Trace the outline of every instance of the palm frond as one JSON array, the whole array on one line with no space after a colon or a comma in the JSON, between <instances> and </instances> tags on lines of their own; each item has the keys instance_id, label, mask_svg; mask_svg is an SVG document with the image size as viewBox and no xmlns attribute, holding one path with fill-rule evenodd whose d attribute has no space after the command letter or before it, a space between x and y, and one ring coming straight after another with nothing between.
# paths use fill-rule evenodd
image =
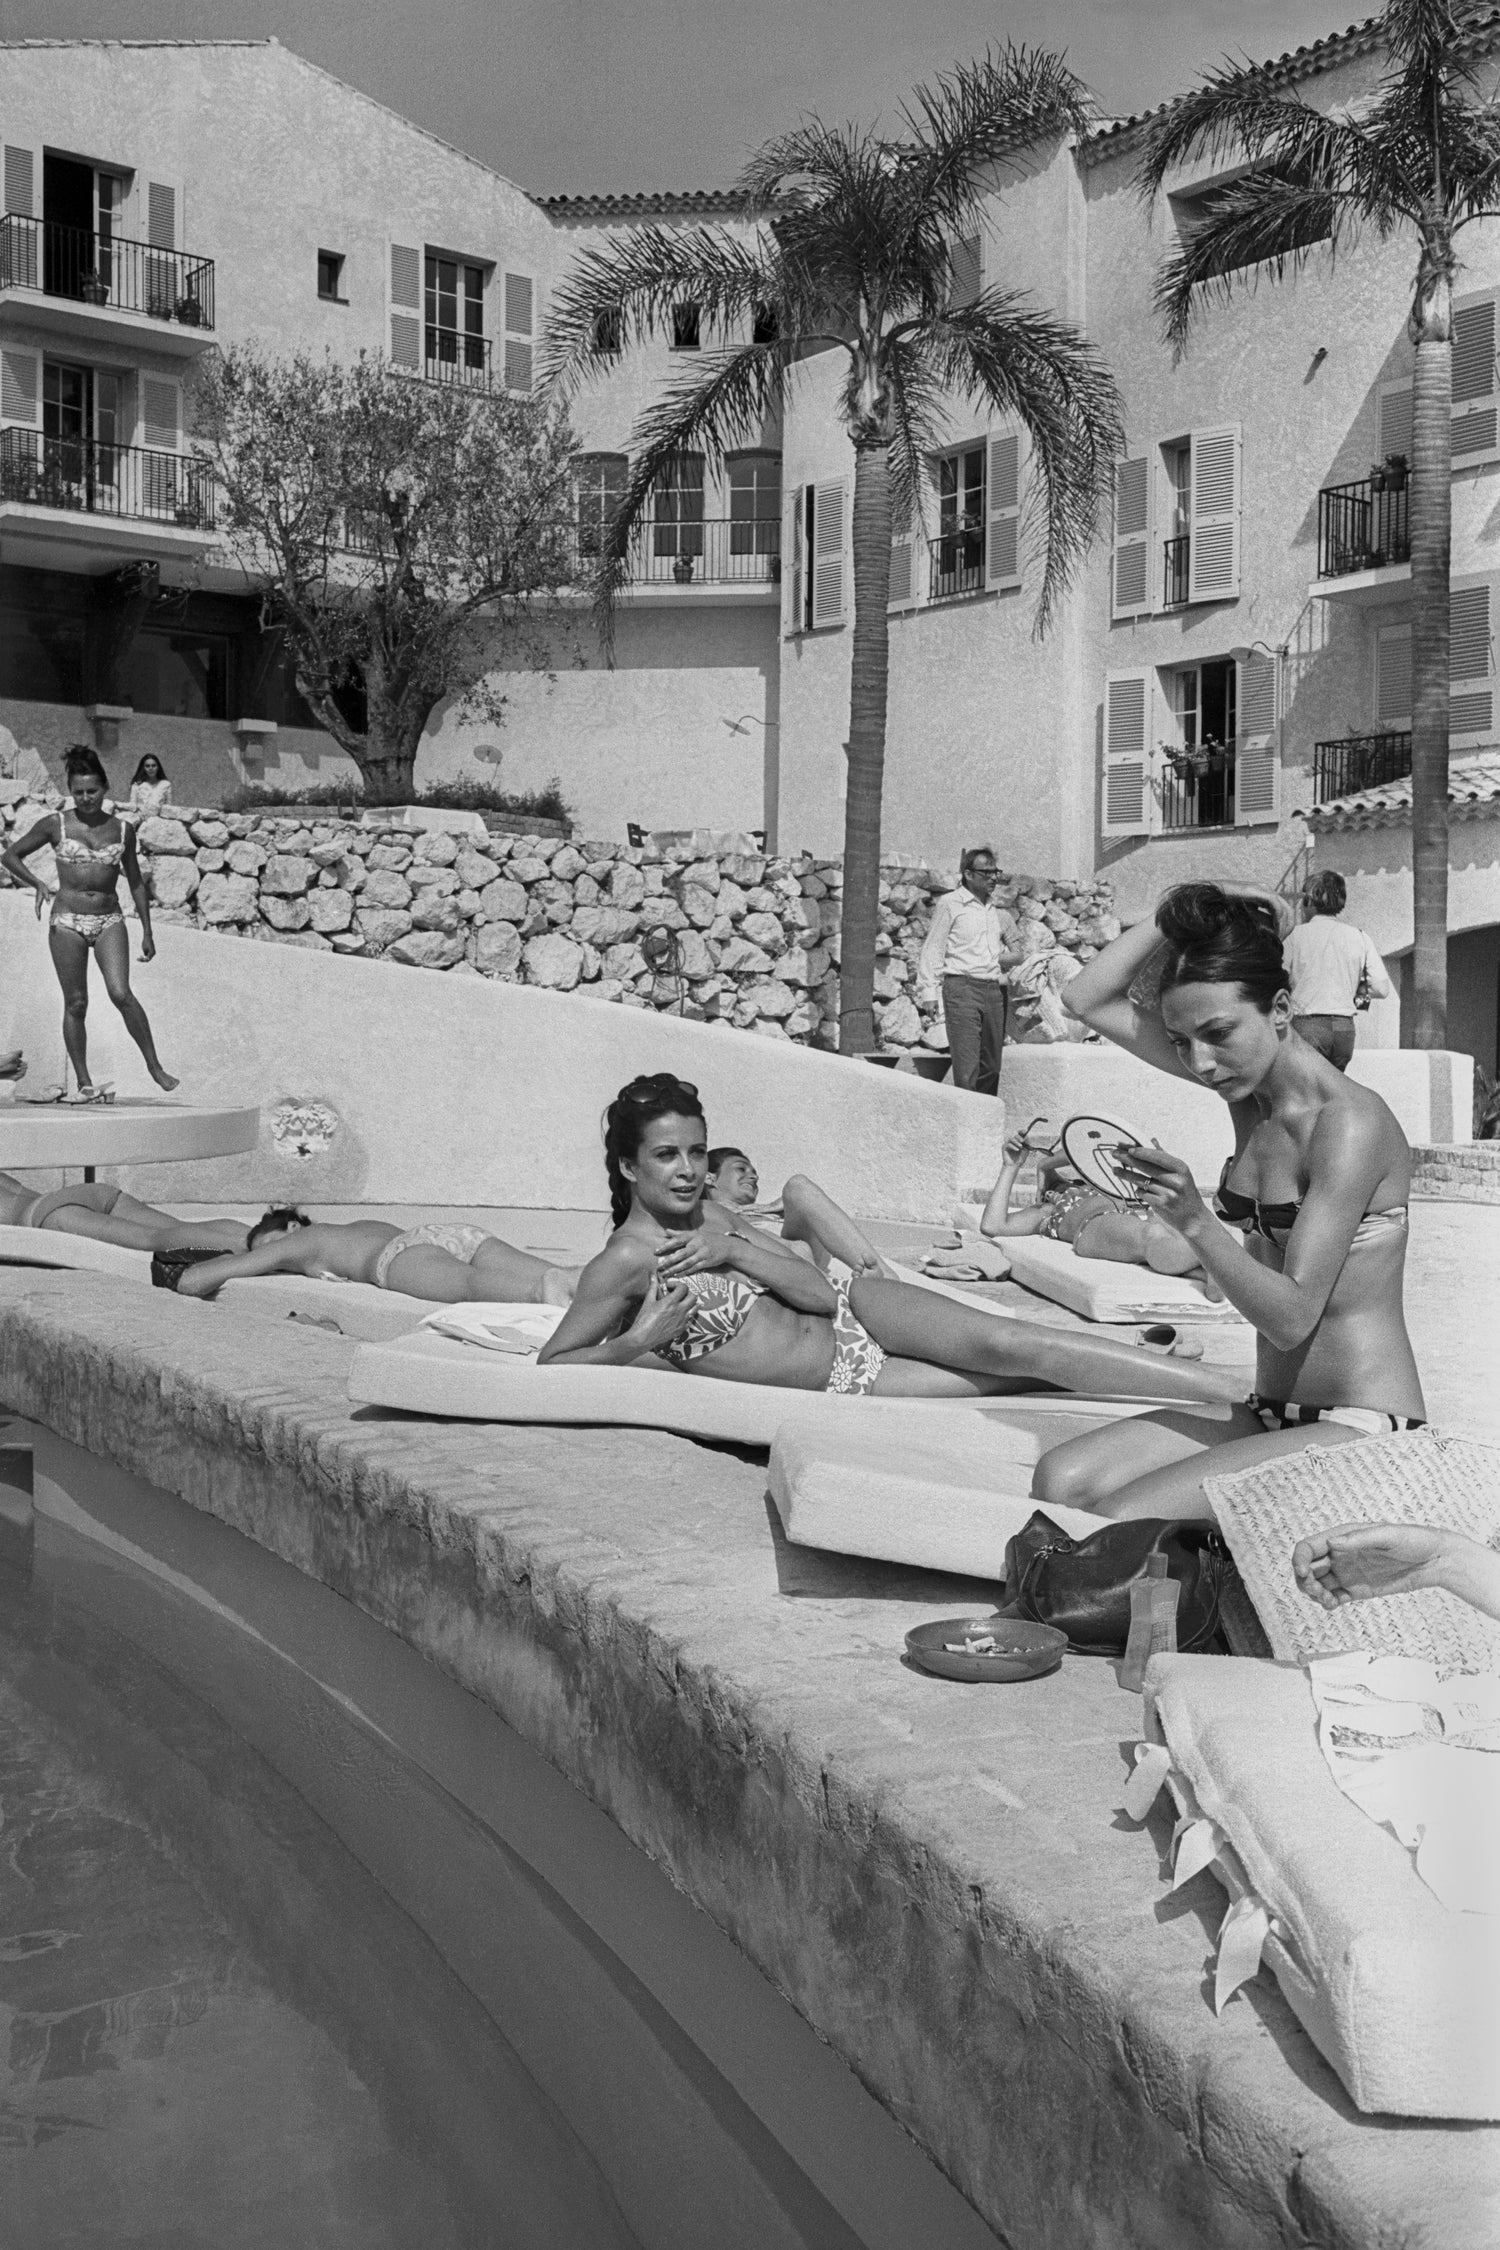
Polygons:
<instances>
[{"instance_id":1,"label":"palm frond","mask_svg":"<svg viewBox=\"0 0 1500 2250\"><path fill-rule=\"evenodd\" d=\"M1042 550L1044 569L1034 626L1039 636L1047 628L1060 595L1094 537L1101 508L1112 488L1114 462L1125 441L1119 392L1104 360L1069 323L1034 306L1019 293L993 290L913 332L911 348L926 361L934 383L946 393L964 397L985 412L1017 419L1028 434L1036 470L1024 528Z\"/></svg>"},{"instance_id":2,"label":"palm frond","mask_svg":"<svg viewBox=\"0 0 1500 2250\"><path fill-rule=\"evenodd\" d=\"M748 242L721 226L684 229L644 228L580 254L553 297L541 374L564 394L577 384L612 370L620 349L644 342L664 329L680 303L696 303L705 326L727 327L746 321L775 288L760 242Z\"/></svg>"},{"instance_id":3,"label":"palm frond","mask_svg":"<svg viewBox=\"0 0 1500 2250\"><path fill-rule=\"evenodd\" d=\"M1038 141L1063 132L1085 133L1097 114L1092 95L1059 54L1009 43L920 86L900 113L912 139L902 158L915 188L914 204L949 229L960 229L976 215L986 176L999 166L1020 170L1020 158Z\"/></svg>"},{"instance_id":4,"label":"palm frond","mask_svg":"<svg viewBox=\"0 0 1500 2250\"><path fill-rule=\"evenodd\" d=\"M1358 234L1363 216L1355 203L1323 185L1282 178L1272 172L1252 172L1216 193L1211 207L1161 263L1155 286L1155 303L1175 359L1184 353L1195 316L1211 301L1227 303L1239 289L1252 288L1261 276L1280 280L1288 270L1300 271L1315 249L1328 246L1333 253L1350 246ZM1377 220L1377 231L1384 236L1391 228Z\"/></svg>"},{"instance_id":5,"label":"palm frond","mask_svg":"<svg viewBox=\"0 0 1500 2250\"><path fill-rule=\"evenodd\" d=\"M1339 191L1402 195L1405 184L1399 170L1383 159L1383 148L1365 127L1312 110L1293 89L1278 88L1258 72L1227 65L1210 73L1202 86L1181 97L1149 131L1138 180L1141 199L1151 204L1177 169L1194 161L1240 161L1271 166L1297 177L1314 178Z\"/></svg>"},{"instance_id":6,"label":"palm frond","mask_svg":"<svg viewBox=\"0 0 1500 2250\"><path fill-rule=\"evenodd\" d=\"M892 336L884 355L884 366L890 388L894 433L890 454L892 526L926 533L926 507L929 461L949 431L951 401L945 396L919 340L919 331Z\"/></svg>"}]
</instances>

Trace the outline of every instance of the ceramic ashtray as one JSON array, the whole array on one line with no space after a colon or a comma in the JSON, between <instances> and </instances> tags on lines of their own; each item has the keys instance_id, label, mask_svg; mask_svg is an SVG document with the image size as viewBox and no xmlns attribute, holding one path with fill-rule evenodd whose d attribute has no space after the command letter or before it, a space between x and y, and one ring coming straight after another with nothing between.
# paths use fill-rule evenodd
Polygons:
<instances>
[{"instance_id":1,"label":"ceramic ashtray","mask_svg":"<svg viewBox=\"0 0 1500 2250\"><path fill-rule=\"evenodd\" d=\"M914 1664L931 1674L964 1682L1010 1682L1043 1676L1059 1668L1067 1643L1065 1634L1057 1628L998 1613L981 1618L963 1617L945 1619L917 1626L905 1635L905 1646Z\"/></svg>"}]
</instances>

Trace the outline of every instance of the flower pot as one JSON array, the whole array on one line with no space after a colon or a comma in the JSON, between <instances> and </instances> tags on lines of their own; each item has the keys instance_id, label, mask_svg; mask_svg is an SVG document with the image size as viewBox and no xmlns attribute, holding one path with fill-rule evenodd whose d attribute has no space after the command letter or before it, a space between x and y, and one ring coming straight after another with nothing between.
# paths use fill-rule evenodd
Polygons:
<instances>
[{"instance_id":1,"label":"flower pot","mask_svg":"<svg viewBox=\"0 0 1500 2250\"><path fill-rule=\"evenodd\" d=\"M673 576L676 583L685 585L691 582L693 576L694 560L689 556L682 556L675 561L673 567Z\"/></svg>"},{"instance_id":2,"label":"flower pot","mask_svg":"<svg viewBox=\"0 0 1500 2250\"><path fill-rule=\"evenodd\" d=\"M197 327L202 325L203 317L201 302L194 296L187 296L176 300L174 309L176 320L182 325Z\"/></svg>"},{"instance_id":3,"label":"flower pot","mask_svg":"<svg viewBox=\"0 0 1500 2250\"><path fill-rule=\"evenodd\" d=\"M83 281L81 292L83 301L92 306L101 306L107 304L109 297L108 285L96 277L91 276Z\"/></svg>"},{"instance_id":4,"label":"flower pot","mask_svg":"<svg viewBox=\"0 0 1500 2250\"><path fill-rule=\"evenodd\" d=\"M1372 469L1369 479L1370 490L1372 494L1384 493L1387 488L1387 478L1386 473L1383 469Z\"/></svg>"}]
</instances>

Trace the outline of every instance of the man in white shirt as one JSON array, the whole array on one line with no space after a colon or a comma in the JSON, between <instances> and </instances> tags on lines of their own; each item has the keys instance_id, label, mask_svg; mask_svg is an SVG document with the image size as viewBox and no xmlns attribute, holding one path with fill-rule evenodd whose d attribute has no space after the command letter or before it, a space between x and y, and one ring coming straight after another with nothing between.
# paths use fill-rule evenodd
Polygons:
<instances>
[{"instance_id":1,"label":"man in white shirt","mask_svg":"<svg viewBox=\"0 0 1500 2250\"><path fill-rule=\"evenodd\" d=\"M1329 870L1310 879L1303 892L1303 922L1289 934L1283 948L1292 997L1293 1029L1341 1071L1346 1068L1354 1049L1354 1014L1372 998L1387 998L1393 989L1380 956L1365 932L1337 920L1347 901L1345 879Z\"/></svg>"},{"instance_id":2,"label":"man in white shirt","mask_svg":"<svg viewBox=\"0 0 1500 2250\"><path fill-rule=\"evenodd\" d=\"M931 1001L940 986L952 1063L952 1083L958 1088L997 1095L1008 1011L1007 969L1015 957L1006 947L999 912L990 902L999 873L991 846L966 849L960 859L960 888L939 899L918 963L918 993Z\"/></svg>"}]
</instances>

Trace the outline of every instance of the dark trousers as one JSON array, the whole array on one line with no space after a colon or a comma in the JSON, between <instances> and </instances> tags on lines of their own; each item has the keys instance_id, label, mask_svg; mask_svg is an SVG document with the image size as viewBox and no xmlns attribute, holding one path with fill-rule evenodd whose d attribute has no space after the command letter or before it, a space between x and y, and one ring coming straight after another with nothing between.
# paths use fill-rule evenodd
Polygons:
<instances>
[{"instance_id":1,"label":"dark trousers","mask_svg":"<svg viewBox=\"0 0 1500 2250\"><path fill-rule=\"evenodd\" d=\"M1353 1053L1355 1041L1353 1018L1339 1015L1317 1014L1293 1017L1293 1028L1304 1041L1313 1047L1341 1071L1345 1071Z\"/></svg>"},{"instance_id":2,"label":"dark trousers","mask_svg":"<svg viewBox=\"0 0 1500 2250\"><path fill-rule=\"evenodd\" d=\"M943 980L944 1017L952 1060L952 1082L956 1088L997 1095L1008 1012L1008 987L997 981L962 975L946 975Z\"/></svg>"}]
</instances>

